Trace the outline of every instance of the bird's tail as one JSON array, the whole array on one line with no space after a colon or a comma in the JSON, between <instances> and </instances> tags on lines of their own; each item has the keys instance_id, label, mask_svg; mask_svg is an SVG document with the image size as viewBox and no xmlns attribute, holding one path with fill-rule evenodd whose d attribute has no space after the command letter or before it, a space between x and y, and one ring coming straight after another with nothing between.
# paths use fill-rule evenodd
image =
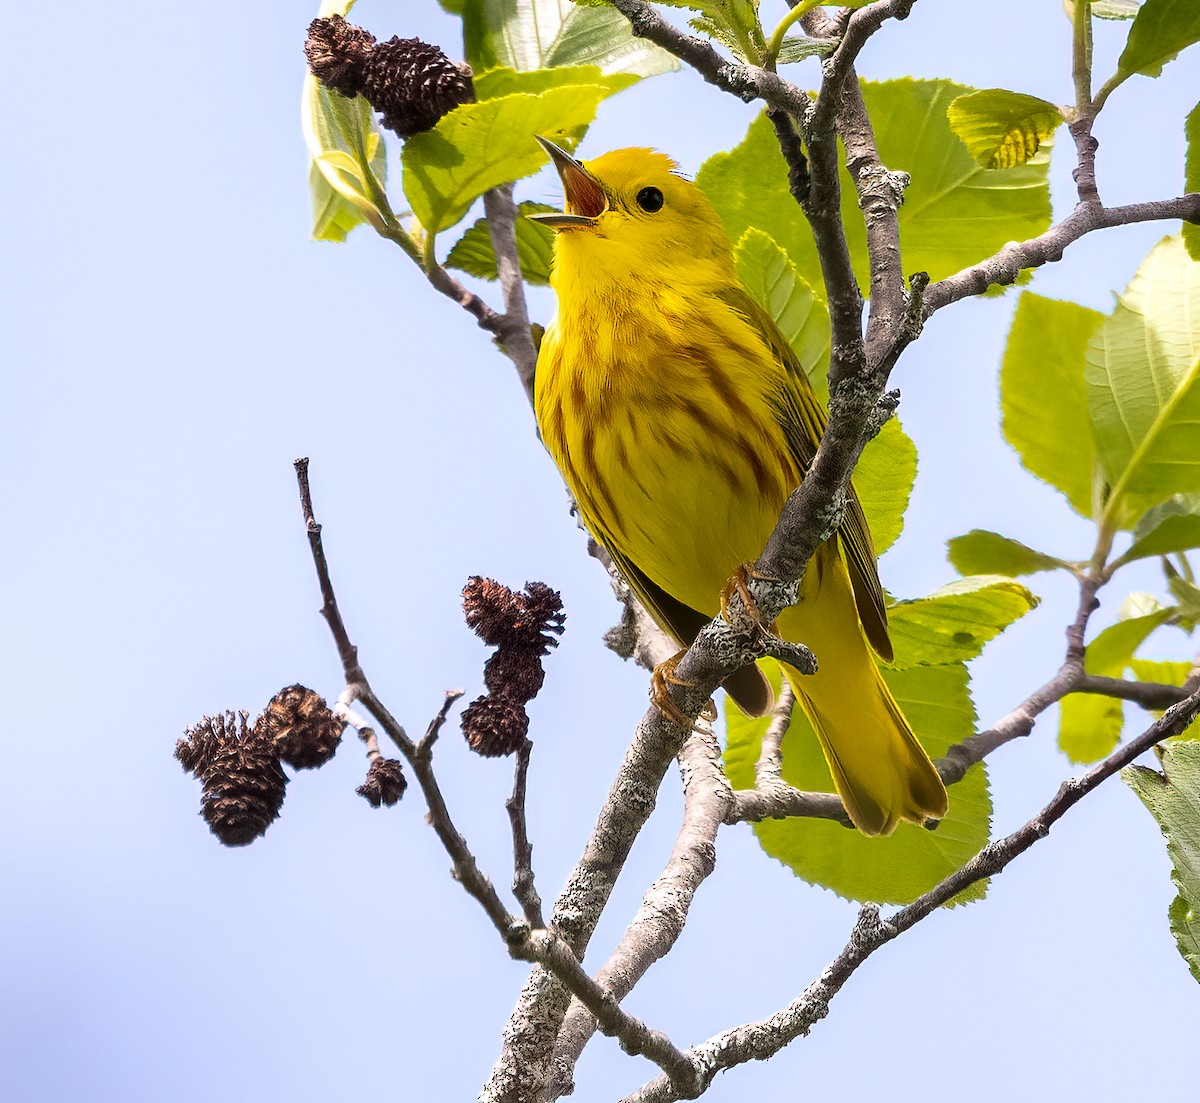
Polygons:
<instances>
[{"instance_id":1,"label":"bird's tail","mask_svg":"<svg viewBox=\"0 0 1200 1103\"><path fill-rule=\"evenodd\" d=\"M889 835L901 820L919 823L944 817L949 802L944 784L894 699L855 620L848 632L845 614L838 616L827 605L838 601L837 591L850 585L830 579L816 600L791 612L799 614L791 624L788 612L780 620L787 638L804 642L816 653L821 670L807 677L785 666L785 671L815 730L838 791L855 826L867 835Z\"/></svg>"}]
</instances>

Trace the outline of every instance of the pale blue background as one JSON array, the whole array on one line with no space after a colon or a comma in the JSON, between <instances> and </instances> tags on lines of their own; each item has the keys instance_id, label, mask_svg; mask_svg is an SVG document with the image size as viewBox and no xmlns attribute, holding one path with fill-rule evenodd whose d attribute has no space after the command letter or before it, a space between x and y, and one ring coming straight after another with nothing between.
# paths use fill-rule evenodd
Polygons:
<instances>
[{"instance_id":1,"label":"pale blue background","mask_svg":"<svg viewBox=\"0 0 1200 1103\"><path fill-rule=\"evenodd\" d=\"M453 882L417 799L378 813L353 794L364 764L352 740L327 769L297 778L266 840L239 852L220 848L197 816L198 787L170 757L183 726L224 706L259 710L274 690L297 679L335 696L340 670L324 625L295 497L291 459L307 453L344 613L375 686L413 731L421 730L449 685L479 693L484 648L461 624L458 592L469 573L561 587L570 621L534 715L530 816L540 888L551 898L574 862L645 700L645 676L598 645L616 613L604 574L588 559L511 368L456 306L431 292L401 253L363 229L344 246L310 244L307 166L297 114L304 32L316 0L242 6L67 3L9 9L3 236L4 699L9 705L0 774L0 1099L25 1101L471 1100L489 1069L526 967L510 962L478 908ZM1158 830L1123 784L1109 783L994 884L986 903L931 918L856 976L812 1035L773 1061L723 1075L708 1098L1128 1098L1191 1084L1178 1055L1194 1051L1197 992L1166 929L1170 871ZM916 596L951 580L944 539L975 526L993 527L1070 558L1088 554L1088 528L1022 471L997 434L996 369L1013 296L945 311L898 367L904 421L921 449L921 475L905 535L882 568L893 592ZM678 949L627 1003L683 1045L787 1003L843 945L854 907L797 881L759 851L748 828L729 830ZM867 77L915 73L1069 99L1069 29L1055 0L986 4L922 0L906 25L888 27L861 59ZM1156 82L1138 78L1116 95L1101 124L1101 188L1110 202L1174 195L1182 185L1182 117L1200 93L1194 50ZM683 73L645 83L604 106L583 154L629 144L659 145L693 172L708 153L737 141L754 111ZM1057 666L1074 597L1065 579L1033 579L1045 603L977 663L980 719L998 717ZM448 798L487 871L507 882L506 766L468 756L452 724L439 756ZM1104 309L1166 226L1111 232L1078 245L1034 287ZM1069 773L1048 718L1031 739L997 753L992 768L998 832L1023 823ZM593 948L598 965L666 857L678 819L678 783L673 773ZM456 26L433 2L362 1L355 16L379 35L418 34L457 52ZM578 1101L614 1100L656 1071L599 1038L580 1063ZM1053 167L1060 213L1073 202L1066 157ZM1121 27L1105 27L1098 53L1112 61ZM1186 658L1189 644L1176 634L1154 650ZM522 189L531 198L557 195L545 176Z\"/></svg>"}]
</instances>

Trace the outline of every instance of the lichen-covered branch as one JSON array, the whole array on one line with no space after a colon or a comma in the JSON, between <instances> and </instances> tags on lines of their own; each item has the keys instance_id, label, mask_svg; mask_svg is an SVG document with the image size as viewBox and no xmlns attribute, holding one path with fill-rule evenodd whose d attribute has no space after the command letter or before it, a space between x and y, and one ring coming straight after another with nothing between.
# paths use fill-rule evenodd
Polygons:
<instances>
[{"instance_id":1,"label":"lichen-covered branch","mask_svg":"<svg viewBox=\"0 0 1200 1103\"><path fill-rule=\"evenodd\" d=\"M1200 713L1200 690L1172 707L1141 734L1080 777L1064 782L1053 799L1040 812L1012 834L984 848L976 857L911 904L884 919L875 905L864 905L849 942L820 977L787 1007L766 1019L723 1032L685 1052L705 1086L720 1072L751 1060L765 1060L802 1035L828 1014L830 1002L864 961L885 944L907 931L970 885L1000 872L1014 859L1049 834L1051 827L1088 793L1159 742L1184 731ZM673 1103L682 1098L671 1081L660 1077L626 1098L622 1103Z\"/></svg>"}]
</instances>

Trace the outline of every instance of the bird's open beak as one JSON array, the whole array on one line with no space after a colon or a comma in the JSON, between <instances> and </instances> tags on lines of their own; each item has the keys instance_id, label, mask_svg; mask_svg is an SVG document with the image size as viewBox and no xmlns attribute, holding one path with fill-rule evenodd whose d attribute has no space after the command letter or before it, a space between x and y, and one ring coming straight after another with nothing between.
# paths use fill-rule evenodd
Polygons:
<instances>
[{"instance_id":1,"label":"bird's open beak","mask_svg":"<svg viewBox=\"0 0 1200 1103\"><path fill-rule=\"evenodd\" d=\"M534 137L548 154L559 174L564 189L565 211L527 215L532 219L557 231L595 227L597 218L608 208L608 196L600 182L577 161L555 144L540 136Z\"/></svg>"}]
</instances>

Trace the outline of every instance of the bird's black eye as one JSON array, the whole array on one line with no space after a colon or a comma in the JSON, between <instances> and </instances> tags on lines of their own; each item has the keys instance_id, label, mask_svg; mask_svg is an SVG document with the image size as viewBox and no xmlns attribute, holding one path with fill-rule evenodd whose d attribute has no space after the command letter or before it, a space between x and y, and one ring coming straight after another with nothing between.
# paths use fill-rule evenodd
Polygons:
<instances>
[{"instance_id":1,"label":"bird's black eye","mask_svg":"<svg viewBox=\"0 0 1200 1103\"><path fill-rule=\"evenodd\" d=\"M664 204L664 196L658 188L652 187L645 187L637 193L636 200L639 206L648 213L654 213L660 210Z\"/></svg>"}]
</instances>

